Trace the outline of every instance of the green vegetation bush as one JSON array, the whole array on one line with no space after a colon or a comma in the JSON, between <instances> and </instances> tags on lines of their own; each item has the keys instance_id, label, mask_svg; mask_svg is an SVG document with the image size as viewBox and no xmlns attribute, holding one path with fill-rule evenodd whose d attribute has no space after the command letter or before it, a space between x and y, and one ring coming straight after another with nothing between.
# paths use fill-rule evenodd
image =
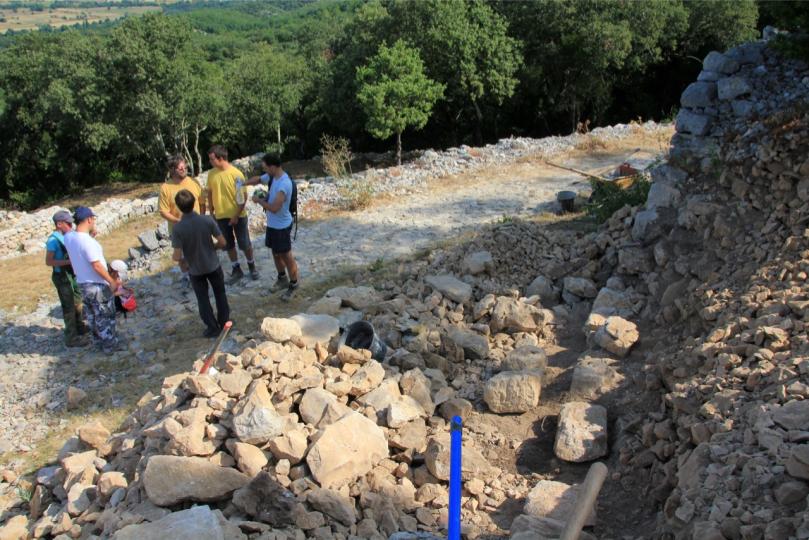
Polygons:
<instances>
[{"instance_id":1,"label":"green vegetation bush","mask_svg":"<svg viewBox=\"0 0 809 540\"><path fill-rule=\"evenodd\" d=\"M645 204L651 184L643 175L637 175L632 186L624 190L614 183L591 179L590 182L593 190L590 200L586 206L586 212L595 219L598 223L602 223L609 219L616 211L627 205L632 207Z\"/></svg>"}]
</instances>

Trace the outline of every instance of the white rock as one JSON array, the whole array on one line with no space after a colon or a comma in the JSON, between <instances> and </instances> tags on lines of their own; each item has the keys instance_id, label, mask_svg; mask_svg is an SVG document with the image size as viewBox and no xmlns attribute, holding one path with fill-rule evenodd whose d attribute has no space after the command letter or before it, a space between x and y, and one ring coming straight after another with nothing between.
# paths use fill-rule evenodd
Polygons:
<instances>
[{"instance_id":1,"label":"white rock","mask_svg":"<svg viewBox=\"0 0 809 540\"><path fill-rule=\"evenodd\" d=\"M555 455L563 460L571 462L583 462L595 460L607 454L607 411L603 406L582 402L571 402L566 404L561 408L554 447Z\"/></svg>"}]
</instances>

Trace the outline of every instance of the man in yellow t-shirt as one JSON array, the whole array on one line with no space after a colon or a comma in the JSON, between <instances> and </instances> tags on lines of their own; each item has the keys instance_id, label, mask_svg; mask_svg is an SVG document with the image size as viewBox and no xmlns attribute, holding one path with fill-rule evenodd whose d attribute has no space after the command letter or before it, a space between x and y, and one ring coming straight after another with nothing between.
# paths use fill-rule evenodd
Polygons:
<instances>
[{"instance_id":1,"label":"man in yellow t-shirt","mask_svg":"<svg viewBox=\"0 0 809 540\"><path fill-rule=\"evenodd\" d=\"M207 185L209 208L226 240L228 255L232 264L232 271L228 284L234 284L245 276L240 266L236 249L236 243L246 257L251 278L256 281L260 277L255 265L252 248L249 236L247 212L245 208L247 200L245 180L242 173L228 162L228 152L222 145L213 145L208 152L209 161L213 168L208 175Z\"/></svg>"},{"instance_id":2,"label":"man in yellow t-shirt","mask_svg":"<svg viewBox=\"0 0 809 540\"><path fill-rule=\"evenodd\" d=\"M185 158L180 155L174 155L169 157L166 164L169 174L169 178L160 188L158 204L158 211L167 222L170 235L174 225L180 220L182 213L176 205L175 196L180 190L185 189L192 193L197 201L194 210L201 214L205 213L204 205L200 210L201 190L200 184L194 179L187 176L187 164ZM187 271L183 271L182 283L187 288L190 283Z\"/></svg>"}]
</instances>

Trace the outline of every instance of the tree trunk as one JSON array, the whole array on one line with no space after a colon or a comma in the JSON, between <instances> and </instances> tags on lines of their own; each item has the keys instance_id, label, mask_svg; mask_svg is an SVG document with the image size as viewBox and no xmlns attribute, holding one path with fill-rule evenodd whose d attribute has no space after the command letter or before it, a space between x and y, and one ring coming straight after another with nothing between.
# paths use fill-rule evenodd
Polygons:
<instances>
[{"instance_id":1,"label":"tree trunk","mask_svg":"<svg viewBox=\"0 0 809 540\"><path fill-rule=\"evenodd\" d=\"M277 138L278 150L279 154L282 153L281 138L281 133L280 122L276 124L276 132Z\"/></svg>"},{"instance_id":2,"label":"tree trunk","mask_svg":"<svg viewBox=\"0 0 809 540\"><path fill-rule=\"evenodd\" d=\"M401 133L402 132L398 132L397 135L396 153L397 159L397 165L401 167L402 161L401 157L402 153L401 134Z\"/></svg>"},{"instance_id":3,"label":"tree trunk","mask_svg":"<svg viewBox=\"0 0 809 540\"><path fill-rule=\"evenodd\" d=\"M202 170L202 157L199 150L199 140L201 132L205 130L207 126L203 126L195 125L194 130L195 136L194 145L194 149L197 159L197 174L201 174Z\"/></svg>"}]
</instances>

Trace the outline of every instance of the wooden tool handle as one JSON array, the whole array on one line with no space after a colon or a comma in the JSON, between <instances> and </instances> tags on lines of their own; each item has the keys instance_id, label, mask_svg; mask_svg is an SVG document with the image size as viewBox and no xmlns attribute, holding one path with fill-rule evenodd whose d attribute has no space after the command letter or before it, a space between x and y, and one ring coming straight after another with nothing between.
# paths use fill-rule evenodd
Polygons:
<instances>
[{"instance_id":1,"label":"wooden tool handle","mask_svg":"<svg viewBox=\"0 0 809 540\"><path fill-rule=\"evenodd\" d=\"M599 493L607 474L607 468L602 462L596 462L590 468L584 482L580 488L574 509L570 517L567 521L561 535L560 540L578 540L580 534L586 519L591 513Z\"/></svg>"}]
</instances>

